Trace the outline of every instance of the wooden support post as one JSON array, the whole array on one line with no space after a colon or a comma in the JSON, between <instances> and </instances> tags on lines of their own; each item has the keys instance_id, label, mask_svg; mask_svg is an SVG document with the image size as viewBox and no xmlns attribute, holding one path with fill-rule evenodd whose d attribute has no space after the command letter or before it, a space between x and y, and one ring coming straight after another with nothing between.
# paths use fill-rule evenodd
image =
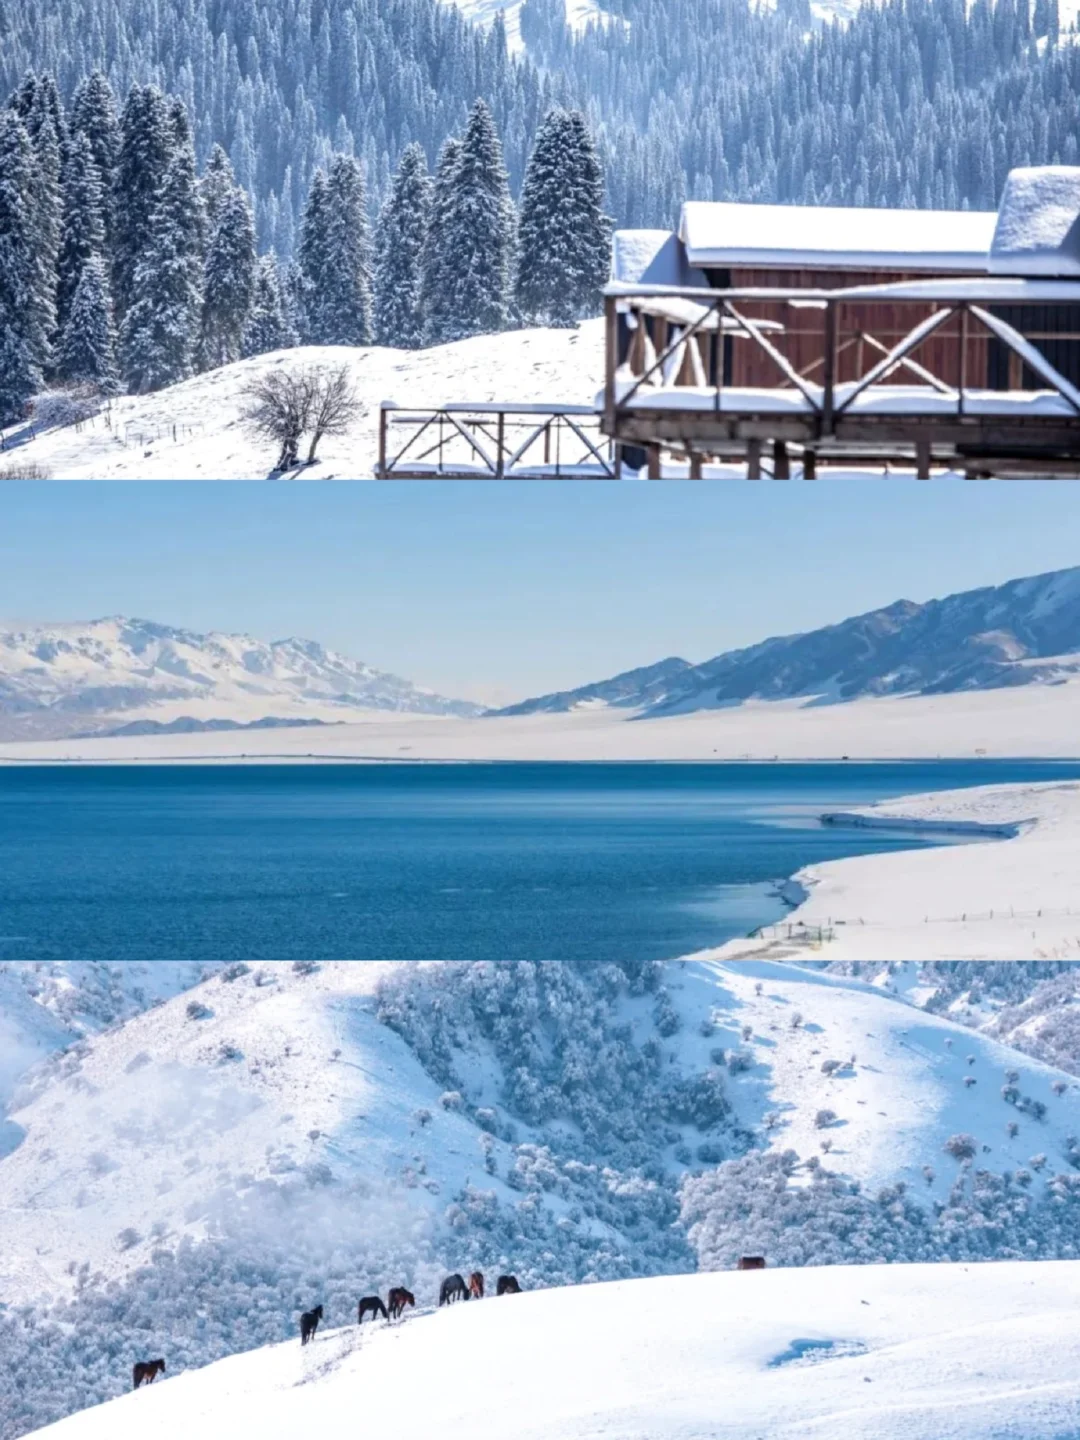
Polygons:
<instances>
[{"instance_id":1,"label":"wooden support post","mask_svg":"<svg viewBox=\"0 0 1080 1440\"><path fill-rule=\"evenodd\" d=\"M383 406L380 410L380 417L378 451L378 472L379 478L385 478L387 446L386 442L387 422L387 409Z\"/></svg>"},{"instance_id":2,"label":"wooden support post","mask_svg":"<svg viewBox=\"0 0 1080 1440\"><path fill-rule=\"evenodd\" d=\"M689 454L689 478L693 480L702 480L702 458L701 453L695 450L691 450Z\"/></svg>"},{"instance_id":3,"label":"wooden support post","mask_svg":"<svg viewBox=\"0 0 1080 1440\"><path fill-rule=\"evenodd\" d=\"M790 479L790 466L787 445L782 441L775 441L773 445L773 479Z\"/></svg>"},{"instance_id":4,"label":"wooden support post","mask_svg":"<svg viewBox=\"0 0 1080 1440\"><path fill-rule=\"evenodd\" d=\"M822 435L827 436L833 433L834 394L837 342L837 324L836 301L831 299L826 302L823 368L823 403L821 425Z\"/></svg>"},{"instance_id":5,"label":"wooden support post","mask_svg":"<svg viewBox=\"0 0 1080 1440\"><path fill-rule=\"evenodd\" d=\"M1021 357L1014 351L1010 349L1008 355L1008 390L1017 391L1023 389L1023 370Z\"/></svg>"},{"instance_id":6,"label":"wooden support post","mask_svg":"<svg viewBox=\"0 0 1080 1440\"><path fill-rule=\"evenodd\" d=\"M816 453L812 450L805 450L803 458L803 478L807 480L816 480L817 476L816 471Z\"/></svg>"},{"instance_id":7,"label":"wooden support post","mask_svg":"<svg viewBox=\"0 0 1080 1440\"><path fill-rule=\"evenodd\" d=\"M605 299L605 421L610 430L614 425L615 401L615 373L617 366L617 333L618 319L615 298L608 295ZM639 325L642 320L638 317Z\"/></svg>"},{"instance_id":8,"label":"wooden support post","mask_svg":"<svg viewBox=\"0 0 1080 1440\"><path fill-rule=\"evenodd\" d=\"M747 478L753 480L761 480L761 441L755 438L747 441Z\"/></svg>"},{"instance_id":9,"label":"wooden support post","mask_svg":"<svg viewBox=\"0 0 1080 1440\"><path fill-rule=\"evenodd\" d=\"M917 478L921 480L930 480L931 455L930 442L926 440L917 440L916 445L916 456Z\"/></svg>"},{"instance_id":10,"label":"wooden support post","mask_svg":"<svg viewBox=\"0 0 1080 1440\"><path fill-rule=\"evenodd\" d=\"M504 478L505 470L505 413L500 409L497 418L496 451L496 478Z\"/></svg>"},{"instance_id":11,"label":"wooden support post","mask_svg":"<svg viewBox=\"0 0 1080 1440\"><path fill-rule=\"evenodd\" d=\"M959 369L958 402L958 415L964 415L965 393L967 385L968 351L968 328L969 314L967 305L961 305L960 312L960 346Z\"/></svg>"},{"instance_id":12,"label":"wooden support post","mask_svg":"<svg viewBox=\"0 0 1080 1440\"><path fill-rule=\"evenodd\" d=\"M646 447L647 457L647 475L649 479L661 479L661 462L659 445L653 444Z\"/></svg>"}]
</instances>

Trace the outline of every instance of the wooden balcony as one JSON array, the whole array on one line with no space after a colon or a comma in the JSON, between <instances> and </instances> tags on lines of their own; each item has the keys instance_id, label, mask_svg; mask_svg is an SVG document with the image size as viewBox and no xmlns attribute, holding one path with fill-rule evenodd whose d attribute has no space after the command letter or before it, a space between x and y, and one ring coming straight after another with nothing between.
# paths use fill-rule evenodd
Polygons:
<instances>
[{"instance_id":1,"label":"wooden balcony","mask_svg":"<svg viewBox=\"0 0 1080 1440\"><path fill-rule=\"evenodd\" d=\"M709 290L612 285L606 296L606 351L602 430L616 445L617 465L644 458L650 475L660 476L666 456L688 462L690 476L700 476L709 462L745 463L749 477L815 476L828 469L913 469L923 479L944 468L975 478L998 476L1058 477L1080 473L1080 282L951 277L827 290L793 287Z\"/></svg>"}]
</instances>

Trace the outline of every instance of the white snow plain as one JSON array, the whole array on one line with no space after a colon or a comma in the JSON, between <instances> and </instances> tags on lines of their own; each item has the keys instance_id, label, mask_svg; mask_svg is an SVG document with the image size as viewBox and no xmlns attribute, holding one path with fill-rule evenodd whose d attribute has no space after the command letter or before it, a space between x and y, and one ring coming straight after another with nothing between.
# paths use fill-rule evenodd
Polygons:
<instances>
[{"instance_id":1,"label":"white snow plain","mask_svg":"<svg viewBox=\"0 0 1080 1440\"><path fill-rule=\"evenodd\" d=\"M51 1440L166 1440L252 1435L271 1440L357 1431L452 1440L712 1440L835 1440L1074 1440L1080 1425L1080 1261L1008 1264L838 1267L699 1274L574 1287L474 1302L389 1325L328 1331L302 1349L298 1340L240 1355L134 1392L36 1433Z\"/></svg>"}]
</instances>

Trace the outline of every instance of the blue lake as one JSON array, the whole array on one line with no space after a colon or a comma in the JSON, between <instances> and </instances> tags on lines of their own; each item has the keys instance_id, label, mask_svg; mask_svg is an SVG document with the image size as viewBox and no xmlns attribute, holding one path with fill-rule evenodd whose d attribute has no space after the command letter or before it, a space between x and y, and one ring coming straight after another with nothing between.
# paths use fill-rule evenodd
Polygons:
<instances>
[{"instance_id":1,"label":"blue lake","mask_svg":"<svg viewBox=\"0 0 1080 1440\"><path fill-rule=\"evenodd\" d=\"M786 913L775 886L803 865L828 858L909 848L921 842L909 835L821 827L818 813L915 791L1080 776L1080 766L1039 762L945 761L886 764L560 764L44 767L0 767L0 959L43 959L570 958L599 960L671 956L731 939Z\"/></svg>"}]
</instances>

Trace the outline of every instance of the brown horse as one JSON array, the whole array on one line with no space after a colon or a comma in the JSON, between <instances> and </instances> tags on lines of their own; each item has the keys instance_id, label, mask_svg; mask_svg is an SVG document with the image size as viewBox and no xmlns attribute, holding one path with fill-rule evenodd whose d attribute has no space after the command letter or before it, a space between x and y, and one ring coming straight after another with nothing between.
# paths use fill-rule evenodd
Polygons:
<instances>
[{"instance_id":1,"label":"brown horse","mask_svg":"<svg viewBox=\"0 0 1080 1440\"><path fill-rule=\"evenodd\" d=\"M309 1312L302 1313L300 1319L301 1341L302 1345L306 1345L314 1335L323 1317L323 1306L319 1305Z\"/></svg>"},{"instance_id":2,"label":"brown horse","mask_svg":"<svg viewBox=\"0 0 1080 1440\"><path fill-rule=\"evenodd\" d=\"M389 1293L388 1302L389 1315L391 1319L399 1318L407 1306L415 1306L414 1294L403 1287L392 1287Z\"/></svg>"},{"instance_id":3,"label":"brown horse","mask_svg":"<svg viewBox=\"0 0 1080 1440\"><path fill-rule=\"evenodd\" d=\"M468 1286L471 1298L484 1298L484 1277L481 1272L475 1271L470 1274Z\"/></svg>"},{"instance_id":4,"label":"brown horse","mask_svg":"<svg viewBox=\"0 0 1080 1440\"><path fill-rule=\"evenodd\" d=\"M511 1275L500 1275L497 1281L497 1295L512 1294L516 1294L521 1293L521 1288L515 1276Z\"/></svg>"},{"instance_id":5,"label":"brown horse","mask_svg":"<svg viewBox=\"0 0 1080 1440\"><path fill-rule=\"evenodd\" d=\"M363 1297L360 1301L358 1307L358 1324L362 1324L365 1317L369 1312L375 1319L381 1314L383 1318L389 1320L386 1308L378 1295Z\"/></svg>"},{"instance_id":6,"label":"brown horse","mask_svg":"<svg viewBox=\"0 0 1080 1440\"><path fill-rule=\"evenodd\" d=\"M143 1383L150 1384L159 1373L164 1373L166 1368L165 1360L160 1358L150 1361L136 1362L133 1368L133 1388L138 1389Z\"/></svg>"}]
</instances>

